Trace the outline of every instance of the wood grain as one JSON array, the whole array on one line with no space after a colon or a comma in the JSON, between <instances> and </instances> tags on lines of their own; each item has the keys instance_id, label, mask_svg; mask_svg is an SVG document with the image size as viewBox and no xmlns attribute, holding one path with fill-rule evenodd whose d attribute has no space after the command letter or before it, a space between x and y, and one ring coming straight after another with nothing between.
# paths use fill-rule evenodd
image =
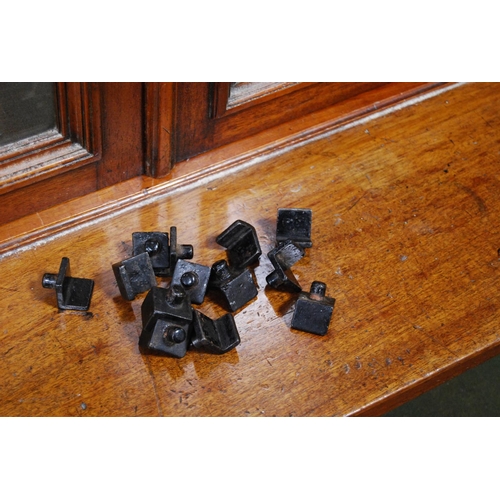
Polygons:
<instances>
[{"instance_id":1,"label":"wood grain","mask_svg":"<svg viewBox=\"0 0 500 500\"><path fill-rule=\"evenodd\" d=\"M33 214L97 190L142 174L144 154L143 145L143 88L141 83L58 83L58 113L59 129L38 135L1 148L0 153L0 226L20 218Z\"/></svg>"},{"instance_id":2,"label":"wood grain","mask_svg":"<svg viewBox=\"0 0 500 500\"><path fill-rule=\"evenodd\" d=\"M150 82L144 84L145 88L145 174L152 177L164 177L170 172L173 162L173 153L174 145L172 139L173 135L174 123L173 107L175 102L175 84L171 82Z\"/></svg>"},{"instance_id":3,"label":"wood grain","mask_svg":"<svg viewBox=\"0 0 500 500\"><path fill-rule=\"evenodd\" d=\"M100 126L99 89L96 84L80 83L57 83L56 88L57 127L39 134L6 145L0 149L0 195L40 182L97 161L100 157ZM6 221L2 214L0 222ZM43 198L42 192L39 198Z\"/></svg>"},{"instance_id":4,"label":"wood grain","mask_svg":"<svg viewBox=\"0 0 500 500\"><path fill-rule=\"evenodd\" d=\"M213 85L209 83L182 83L177 86L176 104L175 159L179 162L205 152L249 137L269 129L294 121L298 121L322 110L328 109L330 116L335 115L337 119L346 121L365 112L368 108L377 109L377 105L390 98L392 102L403 99L413 92L422 92L429 88L429 84L418 83L336 82L321 83L301 83L283 90L250 101L221 114L224 107L224 97L228 89L228 85ZM211 108L215 103L215 111Z\"/></svg>"},{"instance_id":5,"label":"wood grain","mask_svg":"<svg viewBox=\"0 0 500 500\"><path fill-rule=\"evenodd\" d=\"M499 323L500 174L500 113L493 103L500 98L500 84L467 84L421 102L286 151L281 154L164 194L149 203L18 251L0 260L2 316L0 362L0 415L102 415L269 416L378 415L500 352ZM176 224L180 242L194 244L194 261L209 265L226 254L214 237L239 217L255 226L264 253L254 271L259 285L258 298L234 314L242 341L236 349L220 357L190 351L182 360L140 355L137 344L141 326L140 308L144 294L131 303L120 298L110 265L130 255L132 231L165 230ZM279 207L301 207L313 209L313 246L292 270L305 290L314 279L327 282L327 294L337 299L328 335L321 337L289 329L295 296L265 288L265 278L272 268L265 255L274 245L276 214ZM73 275L96 280L91 313L57 312L54 291L41 288L42 273L57 271L61 257L70 257ZM225 312L216 300L208 297L200 309L214 319Z\"/></svg>"},{"instance_id":6,"label":"wood grain","mask_svg":"<svg viewBox=\"0 0 500 500\"><path fill-rule=\"evenodd\" d=\"M143 174L159 178L178 177L194 170L190 166L175 164L180 173L170 173L177 159L189 160L188 155L210 150L220 160L221 154L227 159L238 155L246 157L260 155L266 149L275 149L306 135L317 134L326 129L402 100L435 84L396 83L390 84L300 83L250 100L226 111L228 84L172 83L57 83L58 93L59 128L0 149L0 201L5 210L0 211L0 226L31 215L37 221L39 213L57 205ZM67 172L82 168L75 176L80 178L88 173L81 190L78 183L66 186ZM222 115L217 119L209 118L213 111L211 101L217 96ZM190 150L187 156L183 150L187 140ZM30 202L13 204L13 200L24 200Z\"/></svg>"},{"instance_id":7,"label":"wood grain","mask_svg":"<svg viewBox=\"0 0 500 500\"><path fill-rule=\"evenodd\" d=\"M205 176L222 174L225 170L237 168L251 162L261 161L263 157L279 154L283 151L330 132L341 125L346 126L355 119L377 111L389 110L393 105L403 106L408 99L434 87L430 84L417 86L409 83L397 85L402 94L394 95L394 87L383 88L384 92L377 92L378 100L374 102L374 96L368 92L331 108L324 109L293 120L178 163L169 171L175 141L171 141L156 127L160 109L163 124L160 128L167 126L166 119L170 116L164 105L175 98L175 85L165 84L146 84L147 111L145 120L147 125L146 166L150 174L158 167L155 175L163 176L168 170L168 174L161 178L141 176L101 189L94 193L78 197L64 203L64 208L58 205L32 214L0 226L0 253L6 252L45 236L49 237L59 232L128 207L134 203L144 202L149 198L190 184ZM162 155L156 165L152 160L156 155ZM14 210L12 217L17 216ZM78 189L79 183L74 187Z\"/></svg>"},{"instance_id":8,"label":"wood grain","mask_svg":"<svg viewBox=\"0 0 500 500\"><path fill-rule=\"evenodd\" d=\"M102 126L103 149L102 158L98 165L98 181L97 190L144 173L143 172L144 149L143 140L143 85L139 83L106 82L100 84L102 96L102 112L104 119Z\"/></svg>"}]
</instances>

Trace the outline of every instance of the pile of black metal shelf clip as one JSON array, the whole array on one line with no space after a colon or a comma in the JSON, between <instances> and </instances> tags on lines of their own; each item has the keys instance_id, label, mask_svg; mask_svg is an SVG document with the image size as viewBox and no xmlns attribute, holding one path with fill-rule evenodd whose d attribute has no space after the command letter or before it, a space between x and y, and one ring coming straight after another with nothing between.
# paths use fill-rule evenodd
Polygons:
<instances>
[{"instance_id":1,"label":"pile of black metal shelf clip","mask_svg":"<svg viewBox=\"0 0 500 500\"><path fill-rule=\"evenodd\" d=\"M251 224L241 220L237 220L216 237L216 242L226 248L227 260L219 260L210 267L189 261L193 256L193 246L177 244L177 227L171 227L169 232L136 232L132 234L133 256L112 265L113 270L121 296L127 300L134 300L138 294L148 291L141 307L142 327L139 343L141 353L184 357L189 347L216 354L224 354L240 344L240 337L232 314L257 296L258 292L251 266L258 264L262 253L255 229ZM291 328L320 335L327 334L336 299L325 296L326 284L320 281L313 281L309 293L304 292L290 268L303 257L307 248L311 247L312 210L308 209L282 209L278 209L276 237L276 245L267 255L274 269L266 278L268 286L298 295L291 323ZM55 289L59 309L85 309L89 308L94 281L81 278L71 278L69 274L69 259L64 256L58 275L45 274L42 281L44 287ZM230 312L214 320L199 311L192 304L202 304L209 291L217 293ZM166 288L157 286L157 277L168 277L171 281Z\"/></svg>"}]
</instances>

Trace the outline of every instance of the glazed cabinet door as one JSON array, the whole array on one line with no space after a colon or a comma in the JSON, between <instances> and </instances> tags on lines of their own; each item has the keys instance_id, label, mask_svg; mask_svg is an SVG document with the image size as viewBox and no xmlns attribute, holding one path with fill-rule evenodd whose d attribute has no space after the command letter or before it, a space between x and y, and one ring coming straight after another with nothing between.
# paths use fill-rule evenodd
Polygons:
<instances>
[{"instance_id":1,"label":"glazed cabinet door","mask_svg":"<svg viewBox=\"0 0 500 500\"><path fill-rule=\"evenodd\" d=\"M295 123L295 129L300 129L307 116L306 128L325 119L341 123L368 113L431 88L437 84L419 83L406 83L348 82L332 83L282 82L199 82L195 83L184 82L180 83L146 83L146 170L149 175L161 177L169 172L173 165L205 152L281 128L286 130L285 124Z\"/></svg>"},{"instance_id":2,"label":"glazed cabinet door","mask_svg":"<svg viewBox=\"0 0 500 500\"><path fill-rule=\"evenodd\" d=\"M318 130L325 123L331 128L431 88L438 84L357 82L353 83L263 82L184 82L136 83L0 83L0 225L137 176L164 177L179 163L205 152L234 145L247 148L247 141L288 141L289 129L300 135L304 131Z\"/></svg>"},{"instance_id":3,"label":"glazed cabinet door","mask_svg":"<svg viewBox=\"0 0 500 500\"><path fill-rule=\"evenodd\" d=\"M176 101L179 112L176 133L176 161L180 161L200 153L244 138L334 104L380 86L380 83L298 83L292 82L270 83L220 83L207 84L185 84L180 86Z\"/></svg>"},{"instance_id":4,"label":"glazed cabinet door","mask_svg":"<svg viewBox=\"0 0 500 500\"><path fill-rule=\"evenodd\" d=\"M0 224L28 215L140 174L143 170L142 121L143 102L142 83L44 83L0 83Z\"/></svg>"}]
</instances>

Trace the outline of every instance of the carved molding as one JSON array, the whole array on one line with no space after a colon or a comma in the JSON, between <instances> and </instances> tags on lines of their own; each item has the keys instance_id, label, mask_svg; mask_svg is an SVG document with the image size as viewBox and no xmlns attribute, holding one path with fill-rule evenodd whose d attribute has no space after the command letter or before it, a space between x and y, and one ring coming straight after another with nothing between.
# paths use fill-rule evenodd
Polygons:
<instances>
[{"instance_id":1,"label":"carved molding","mask_svg":"<svg viewBox=\"0 0 500 500\"><path fill-rule=\"evenodd\" d=\"M153 177L162 177L166 175L171 171L173 156L174 108L176 83L166 82L164 83L145 83L145 156L144 160L145 168L145 175Z\"/></svg>"},{"instance_id":2,"label":"carved molding","mask_svg":"<svg viewBox=\"0 0 500 500\"><path fill-rule=\"evenodd\" d=\"M57 128L5 146L0 149L0 194L34 183L79 167L99 159L101 154L101 133L99 85L90 83L56 83Z\"/></svg>"}]
</instances>

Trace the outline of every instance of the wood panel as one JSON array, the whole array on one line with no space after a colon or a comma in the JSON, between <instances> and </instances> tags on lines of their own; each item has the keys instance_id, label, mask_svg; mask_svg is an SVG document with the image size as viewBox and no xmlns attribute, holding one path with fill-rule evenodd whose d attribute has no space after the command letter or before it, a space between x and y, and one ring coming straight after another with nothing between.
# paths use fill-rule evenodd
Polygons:
<instances>
[{"instance_id":1,"label":"wood panel","mask_svg":"<svg viewBox=\"0 0 500 500\"><path fill-rule=\"evenodd\" d=\"M400 86L401 96L394 96L391 88L386 89L386 93L379 92L379 101L373 103L370 95L361 95L347 102L339 103L334 112L329 108L316 112L254 135L218 148L176 164L174 169L170 169L171 165L164 162L163 166L168 174L160 178L142 176L99 190L95 194L77 198L65 204L63 211L57 206L0 226L0 253L11 250L22 244L38 240L43 233L49 237L59 231L68 229L125 208L136 202L142 202L152 196L158 196L170 190L188 186L204 177L212 175L222 175L225 170L232 169L250 162L257 162L271 155L277 155L289 148L323 135L330 133L340 126L349 126L349 120L355 120L356 114L352 115L352 108L357 109L357 116L364 116L373 111L387 112L387 108L393 104L404 105L401 95L408 98L423 91L421 87L416 88L410 83L405 87ZM146 95L149 86L156 87L155 96L161 84L146 84ZM161 139L156 144L156 152L161 153ZM165 146L173 148L173 142ZM162 159L167 163L167 155ZM148 142L147 149L152 145ZM162 140L167 140L165 134Z\"/></svg>"},{"instance_id":2,"label":"wood panel","mask_svg":"<svg viewBox=\"0 0 500 500\"><path fill-rule=\"evenodd\" d=\"M143 89L141 83L58 83L58 130L49 131L0 149L0 225L30 214L38 212L54 205L139 175L143 172Z\"/></svg>"},{"instance_id":3,"label":"wood panel","mask_svg":"<svg viewBox=\"0 0 500 500\"><path fill-rule=\"evenodd\" d=\"M98 165L98 190L144 173L144 120L143 116L144 104L143 83L108 82L101 84L103 116L104 120L102 124L103 148L102 160Z\"/></svg>"},{"instance_id":4,"label":"wood panel","mask_svg":"<svg viewBox=\"0 0 500 500\"><path fill-rule=\"evenodd\" d=\"M0 414L5 415L215 415L256 416L379 414L500 352L500 275L499 175L500 113L495 103L500 97L499 84L468 84L331 134L262 161L250 163L165 194L139 206L31 247L21 248L0 260L3 283L0 297L3 314L0 360ZM215 236L238 217L255 225L264 253L255 271L259 289L258 297L234 315L242 340L237 349L219 357L190 351L182 360L140 355L137 343L141 326L140 306L144 295L129 303L120 298L110 264L131 255L131 232L142 230L165 230L176 224L180 242L194 244L194 261L207 265L224 256L224 250L215 243ZM327 294L337 299L328 335L321 337L289 329L295 297L266 288L265 278L272 268L264 254L273 247L278 207L307 207L313 210L313 246L293 270L304 289L316 278L327 282ZM54 291L41 288L42 273L57 271L61 256L69 256L74 275L95 279L96 284L90 313L57 312ZM214 318L225 311L212 297L199 308Z\"/></svg>"},{"instance_id":5,"label":"wood panel","mask_svg":"<svg viewBox=\"0 0 500 500\"><path fill-rule=\"evenodd\" d=\"M99 159L100 155L100 121L99 90L98 86L84 83L58 83L56 95L57 119L58 125L57 129L47 131L4 146L0 150L0 194L59 175Z\"/></svg>"},{"instance_id":6,"label":"wood panel","mask_svg":"<svg viewBox=\"0 0 500 500\"><path fill-rule=\"evenodd\" d=\"M348 119L359 114L356 98L363 95L369 104L374 105L390 96L394 99L402 99L406 97L405 92L418 90L423 91L429 87L421 84L393 84L369 82L360 83L304 83L289 87L275 94L270 94L258 99L248 101L245 106L235 107L228 113L224 111L224 100L229 98L229 87L225 85L202 83L184 83L179 85L176 94L176 129L175 141L176 145L175 160L178 162L207 151L256 134L263 131L306 116L325 108L331 108L331 114L335 114L337 105L353 101L348 113L343 114L343 119Z\"/></svg>"},{"instance_id":7,"label":"wood panel","mask_svg":"<svg viewBox=\"0 0 500 500\"><path fill-rule=\"evenodd\" d=\"M0 215L2 222L16 221L33 213L35 218L39 218L39 212L51 206L55 207L62 217L66 216L65 208L61 204L75 198L81 197L95 191L97 183L97 170L95 165L91 164L60 174L55 178L50 178L37 183L28 185L22 189L14 190L6 193L0 197L1 214Z\"/></svg>"},{"instance_id":8,"label":"wood panel","mask_svg":"<svg viewBox=\"0 0 500 500\"><path fill-rule=\"evenodd\" d=\"M146 143L145 158L145 174L154 177L163 177L169 173L173 164L175 143L173 141L175 123L174 122L174 110L175 94L176 84L169 82L160 83L156 82L145 83L145 139Z\"/></svg>"}]
</instances>

